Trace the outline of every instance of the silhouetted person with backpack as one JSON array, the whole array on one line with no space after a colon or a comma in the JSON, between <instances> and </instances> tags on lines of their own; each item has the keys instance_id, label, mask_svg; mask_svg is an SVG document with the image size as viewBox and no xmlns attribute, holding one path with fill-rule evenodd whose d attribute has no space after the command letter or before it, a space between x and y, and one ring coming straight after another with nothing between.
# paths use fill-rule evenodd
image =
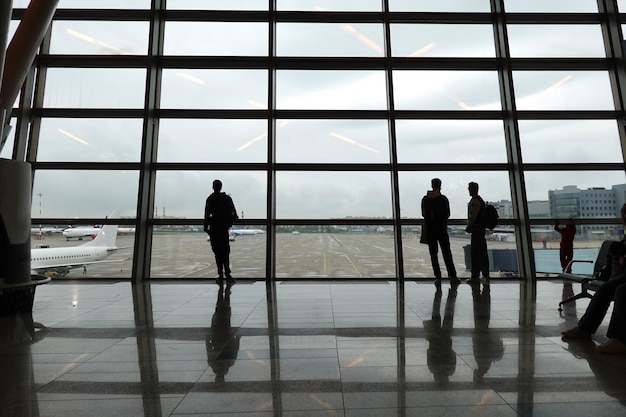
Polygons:
<instances>
[{"instance_id":1,"label":"silhouetted person with backpack","mask_svg":"<svg viewBox=\"0 0 626 417\"><path fill-rule=\"evenodd\" d=\"M442 274L438 258L438 247L440 246L447 271L451 284L459 284L460 280L458 279L450 248L450 244L447 226L447 221L450 215L450 210L449 201L446 196L441 193L441 186L442 182L438 177L431 180L432 190L427 192L426 196L422 197L421 206L422 214L425 223L426 237L428 244L431 261L435 278L435 286L441 287Z\"/></svg>"},{"instance_id":2,"label":"silhouetted person with backpack","mask_svg":"<svg viewBox=\"0 0 626 417\"><path fill-rule=\"evenodd\" d=\"M213 181L213 193L208 196L206 200L204 218L204 231L209 234L211 248L215 256L216 264L218 275L217 282L222 283L225 277L228 282L234 281L231 272L229 258L230 253L229 236L229 229L238 218L234 204L230 196L221 191L222 187L222 182L217 179Z\"/></svg>"},{"instance_id":3,"label":"silhouetted person with backpack","mask_svg":"<svg viewBox=\"0 0 626 417\"><path fill-rule=\"evenodd\" d=\"M484 279L489 282L489 262L485 235L486 227L483 220L486 203L478 193L479 185L475 182L468 183L468 191L471 197L468 206L468 224L465 231L471 234L471 276L466 282L470 284L480 284L480 273L482 273Z\"/></svg>"}]
</instances>

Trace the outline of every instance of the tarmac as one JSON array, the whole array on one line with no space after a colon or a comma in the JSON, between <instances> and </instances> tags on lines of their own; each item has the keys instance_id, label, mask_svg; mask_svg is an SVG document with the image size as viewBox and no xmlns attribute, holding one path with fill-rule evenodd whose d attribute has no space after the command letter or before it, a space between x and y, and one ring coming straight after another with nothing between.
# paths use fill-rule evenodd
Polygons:
<instances>
[{"instance_id":1,"label":"tarmac","mask_svg":"<svg viewBox=\"0 0 626 417\"><path fill-rule=\"evenodd\" d=\"M276 279L378 279L387 280L396 278L394 239L390 233L277 233L276 238ZM182 279L193 278L214 279L217 275L214 259L205 232L168 232L154 234L150 278ZM238 236L231 243L231 268L236 279L265 279L266 234ZM88 265L86 272L81 268L74 269L65 277L52 278L130 278L132 271L132 258L134 235L119 235L116 244L119 249L102 263ZM427 245L419 243L419 237L413 233L402 236L405 276L409 279L432 279L433 275ZM469 244L469 236L451 236L451 247L458 277L467 277L463 247ZM54 247L75 246L86 242L74 239L67 241L62 235L50 235L41 240L33 238L31 242L33 247L37 244L45 244ZM515 248L515 243L488 241L488 247ZM439 254L442 271L446 277L445 265Z\"/></svg>"}]
</instances>

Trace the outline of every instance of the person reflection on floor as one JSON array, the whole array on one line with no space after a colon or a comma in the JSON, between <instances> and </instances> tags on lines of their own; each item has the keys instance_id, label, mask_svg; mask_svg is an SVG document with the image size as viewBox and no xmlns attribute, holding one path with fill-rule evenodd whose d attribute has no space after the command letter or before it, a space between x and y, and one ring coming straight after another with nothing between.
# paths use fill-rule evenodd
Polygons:
<instances>
[{"instance_id":1,"label":"person reflection on floor","mask_svg":"<svg viewBox=\"0 0 626 417\"><path fill-rule=\"evenodd\" d=\"M223 382L229 370L234 364L238 356L240 341L240 336L235 334L237 330L231 327L231 313L230 298L232 283L225 286L223 284L219 285L218 293L215 311L212 317L211 326L206 342L208 362L214 373L215 377L215 382Z\"/></svg>"},{"instance_id":2,"label":"person reflection on floor","mask_svg":"<svg viewBox=\"0 0 626 417\"><path fill-rule=\"evenodd\" d=\"M444 311L443 322L440 314L442 293L441 288L437 288L434 299L431 320L424 321L424 328L429 345L427 351L427 364L429 369L433 374L435 382L441 384L445 384L449 381L449 377L453 375L456 369L456 364L457 360L455 351L452 348L452 340L451 335L453 328L453 323L455 304L458 286L454 285L449 290Z\"/></svg>"},{"instance_id":3,"label":"person reflection on floor","mask_svg":"<svg viewBox=\"0 0 626 417\"><path fill-rule=\"evenodd\" d=\"M491 308L490 287L488 283L482 285L482 292L480 283L471 284L472 288L474 319L475 328L472 337L472 342L474 355L477 366L474 372L474 382L482 382L484 376L490 368L492 363L503 358L504 345L500 336L489 329Z\"/></svg>"}]
</instances>

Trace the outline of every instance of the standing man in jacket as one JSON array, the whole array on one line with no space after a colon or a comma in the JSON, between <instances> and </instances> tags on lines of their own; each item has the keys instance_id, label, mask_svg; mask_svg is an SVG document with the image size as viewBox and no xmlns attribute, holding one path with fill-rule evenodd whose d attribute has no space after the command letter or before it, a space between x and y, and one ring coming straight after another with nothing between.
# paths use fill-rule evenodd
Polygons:
<instances>
[{"instance_id":1,"label":"standing man in jacket","mask_svg":"<svg viewBox=\"0 0 626 417\"><path fill-rule=\"evenodd\" d=\"M483 218L486 204L480 195L478 194L479 186L475 181L468 184L468 191L471 198L468 204L468 224L466 228L466 232L471 234L471 277L466 281L470 284L480 284L480 273L482 273L484 279L489 283L489 262L485 234L486 228L483 222Z\"/></svg>"},{"instance_id":2,"label":"standing man in jacket","mask_svg":"<svg viewBox=\"0 0 626 417\"><path fill-rule=\"evenodd\" d=\"M230 196L221 191L222 187L222 182L217 179L212 183L213 193L206 198L204 217L204 231L209 235L211 247L215 257L218 276L217 280L218 284L222 284L225 276L228 282L234 282L231 272L229 258L230 253L229 236L229 229L238 218L234 204Z\"/></svg>"},{"instance_id":3,"label":"standing man in jacket","mask_svg":"<svg viewBox=\"0 0 626 417\"><path fill-rule=\"evenodd\" d=\"M442 181L438 178L433 178L431 181L432 190L428 191L421 202L422 215L425 221L426 237L428 244L431 261L435 278L435 285L440 288L442 276L438 258L438 246L440 246L447 271L451 284L455 285L461 283L457 276L451 251L449 237L447 227L447 221L450 215L450 210L449 201L446 196L441 193L441 187Z\"/></svg>"}]
</instances>

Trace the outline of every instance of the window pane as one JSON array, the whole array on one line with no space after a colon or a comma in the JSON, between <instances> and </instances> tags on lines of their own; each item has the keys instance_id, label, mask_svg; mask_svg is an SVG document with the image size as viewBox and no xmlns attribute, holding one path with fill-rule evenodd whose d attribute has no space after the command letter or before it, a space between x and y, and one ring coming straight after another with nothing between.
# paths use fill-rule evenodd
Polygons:
<instances>
[{"instance_id":1,"label":"window pane","mask_svg":"<svg viewBox=\"0 0 626 417\"><path fill-rule=\"evenodd\" d=\"M267 72L263 70L216 70L164 69L163 74L161 104L162 108L196 109L267 109Z\"/></svg>"},{"instance_id":2,"label":"window pane","mask_svg":"<svg viewBox=\"0 0 626 417\"><path fill-rule=\"evenodd\" d=\"M31 206L31 217L66 218L78 218L82 217L99 218L104 218L112 213L115 209L119 209L121 218L135 217L137 204L138 182L138 171L108 170L36 170L34 176L33 195L43 194L40 201L41 209L36 203Z\"/></svg>"},{"instance_id":3,"label":"window pane","mask_svg":"<svg viewBox=\"0 0 626 417\"><path fill-rule=\"evenodd\" d=\"M334 56L379 57L384 56L383 28L381 24L355 24L317 23L277 23L277 56Z\"/></svg>"},{"instance_id":4,"label":"window pane","mask_svg":"<svg viewBox=\"0 0 626 417\"><path fill-rule=\"evenodd\" d=\"M479 183L479 193L485 201L496 202L503 200L511 201L511 195L509 183L509 176L506 171L446 172L400 172L399 177L401 212L402 218L422 218L421 211L421 199L431 187L431 178L438 178L442 180L441 192L449 199L451 214L449 218L467 220L467 205L470 199L468 191L468 183L471 181Z\"/></svg>"},{"instance_id":5,"label":"window pane","mask_svg":"<svg viewBox=\"0 0 626 417\"><path fill-rule=\"evenodd\" d=\"M393 74L395 104L396 110L501 110L501 105L497 72L473 71L403 71L395 70Z\"/></svg>"},{"instance_id":6,"label":"window pane","mask_svg":"<svg viewBox=\"0 0 626 417\"><path fill-rule=\"evenodd\" d=\"M57 8L87 9L150 9L150 0L91 0L87 1L81 0L60 0Z\"/></svg>"},{"instance_id":7,"label":"window pane","mask_svg":"<svg viewBox=\"0 0 626 417\"><path fill-rule=\"evenodd\" d=\"M0 158L12 159L12 155L15 139L15 125L16 121L13 117L10 122L11 127L7 126L4 127L4 131L6 134L6 129L10 129L7 139L4 145L0 151Z\"/></svg>"},{"instance_id":8,"label":"window pane","mask_svg":"<svg viewBox=\"0 0 626 417\"><path fill-rule=\"evenodd\" d=\"M334 226L287 226L281 227L286 231L276 234L276 279L303 278L319 279L336 278L375 278L394 279L396 275L395 268L395 253L392 227L368 226L332 225Z\"/></svg>"},{"instance_id":9,"label":"window pane","mask_svg":"<svg viewBox=\"0 0 626 417\"><path fill-rule=\"evenodd\" d=\"M203 218L206 197L212 193L212 183L214 179L220 179L223 183L223 191L231 196L241 219L266 218L266 207L267 177L265 172L255 171L158 171L156 177L155 206L155 215L170 218Z\"/></svg>"},{"instance_id":10,"label":"window pane","mask_svg":"<svg viewBox=\"0 0 626 417\"><path fill-rule=\"evenodd\" d=\"M267 0L239 0L235 1L231 0L205 0L201 1L195 0L167 0L167 9L187 9L194 10L192 9L207 10L268 10L268 4Z\"/></svg>"},{"instance_id":11,"label":"window pane","mask_svg":"<svg viewBox=\"0 0 626 417\"><path fill-rule=\"evenodd\" d=\"M440 0L436 1L428 0L389 0L389 5L390 11L402 11L425 12L490 12L490 4L489 0Z\"/></svg>"},{"instance_id":12,"label":"window pane","mask_svg":"<svg viewBox=\"0 0 626 417\"><path fill-rule=\"evenodd\" d=\"M203 55L214 56L218 55L235 56L268 55L268 23L234 22L166 22L165 29L164 55ZM189 41L193 39L198 41Z\"/></svg>"},{"instance_id":13,"label":"window pane","mask_svg":"<svg viewBox=\"0 0 626 417\"><path fill-rule=\"evenodd\" d=\"M390 179L388 172L303 172L278 172L276 176L276 192L277 218L293 218L313 219L332 218L336 219L347 218L390 218L392 214L391 208Z\"/></svg>"},{"instance_id":14,"label":"window pane","mask_svg":"<svg viewBox=\"0 0 626 417\"><path fill-rule=\"evenodd\" d=\"M155 278L216 278L218 274L214 258L207 235L203 230L203 225L162 225L154 227L150 277ZM265 278L266 234L253 234L237 235L232 234L230 245L230 264L234 278ZM246 230L260 230L259 227L250 228Z\"/></svg>"},{"instance_id":15,"label":"window pane","mask_svg":"<svg viewBox=\"0 0 626 417\"><path fill-rule=\"evenodd\" d=\"M506 12L598 12L596 0L578 0L574 1L570 0L552 0L548 1L542 0L504 0Z\"/></svg>"},{"instance_id":16,"label":"window pane","mask_svg":"<svg viewBox=\"0 0 626 417\"><path fill-rule=\"evenodd\" d=\"M311 11L381 11L381 0L361 0L357 1L351 0L277 0L277 10Z\"/></svg>"},{"instance_id":17,"label":"window pane","mask_svg":"<svg viewBox=\"0 0 626 417\"><path fill-rule=\"evenodd\" d=\"M398 57L495 57L495 49L493 35L493 28L489 25L451 24L391 24L391 37L392 55Z\"/></svg>"},{"instance_id":18,"label":"window pane","mask_svg":"<svg viewBox=\"0 0 626 417\"><path fill-rule=\"evenodd\" d=\"M601 245L604 240L621 240L623 236L623 226L618 223L614 224L592 225L576 224L576 233L574 237L574 244L573 259L593 261L591 263L577 262L572 263L572 273L579 274L593 274L593 262L597 257ZM531 234L534 251L536 272L544 274L557 274L562 272L563 268L560 262L560 234L551 226L531 226Z\"/></svg>"},{"instance_id":19,"label":"window pane","mask_svg":"<svg viewBox=\"0 0 626 417\"><path fill-rule=\"evenodd\" d=\"M215 119L162 119L159 126L158 157L158 162L267 162L267 120Z\"/></svg>"},{"instance_id":20,"label":"window pane","mask_svg":"<svg viewBox=\"0 0 626 417\"><path fill-rule=\"evenodd\" d=\"M389 163L389 156L388 125L386 120L283 120L277 122L276 137L276 162L291 163Z\"/></svg>"},{"instance_id":21,"label":"window pane","mask_svg":"<svg viewBox=\"0 0 626 417\"><path fill-rule=\"evenodd\" d=\"M508 34L510 49L511 57L605 57L605 51L600 25L534 25L508 25Z\"/></svg>"},{"instance_id":22,"label":"window pane","mask_svg":"<svg viewBox=\"0 0 626 417\"><path fill-rule=\"evenodd\" d=\"M38 161L91 162L136 162L140 161L141 142L143 126L142 120L124 119L91 119L69 118L44 118L42 122L37 158Z\"/></svg>"},{"instance_id":23,"label":"window pane","mask_svg":"<svg viewBox=\"0 0 626 417\"><path fill-rule=\"evenodd\" d=\"M503 125L502 121L496 120L396 120L396 127L398 158L398 162L405 163L484 163L507 162L505 143Z\"/></svg>"},{"instance_id":24,"label":"window pane","mask_svg":"<svg viewBox=\"0 0 626 417\"><path fill-rule=\"evenodd\" d=\"M386 109L386 92L385 75L383 71L301 71L279 70L276 75L277 83L277 108L282 109L333 110L359 110Z\"/></svg>"},{"instance_id":25,"label":"window pane","mask_svg":"<svg viewBox=\"0 0 626 417\"><path fill-rule=\"evenodd\" d=\"M44 107L57 108L142 108L144 104L145 81L146 71L142 69L88 68L48 68L44 98Z\"/></svg>"},{"instance_id":26,"label":"window pane","mask_svg":"<svg viewBox=\"0 0 626 417\"><path fill-rule=\"evenodd\" d=\"M486 234L491 280L501 277L509 277L519 271L514 231L505 233L495 232ZM403 249L405 277L410 278L425 278L434 279L434 275L428 245L420 243L421 227L403 227L402 241ZM471 235L464 232L465 226L454 225L448 228L452 257L457 277L464 278L469 278L471 274L470 241ZM438 259L444 281L448 280L448 272L440 250Z\"/></svg>"},{"instance_id":27,"label":"window pane","mask_svg":"<svg viewBox=\"0 0 626 417\"><path fill-rule=\"evenodd\" d=\"M590 163L601 162L606 163L623 161L617 124L615 120L540 120L534 121L522 120L518 122L524 161L528 163Z\"/></svg>"},{"instance_id":28,"label":"window pane","mask_svg":"<svg viewBox=\"0 0 626 417\"><path fill-rule=\"evenodd\" d=\"M148 36L149 22L105 22L83 21L53 21L50 49L50 54L94 54L117 55L146 55L148 48Z\"/></svg>"},{"instance_id":29,"label":"window pane","mask_svg":"<svg viewBox=\"0 0 626 417\"><path fill-rule=\"evenodd\" d=\"M608 72L580 71L514 71L513 76L518 110L613 110L614 107ZM593 90L593 94L588 93Z\"/></svg>"},{"instance_id":30,"label":"window pane","mask_svg":"<svg viewBox=\"0 0 626 417\"><path fill-rule=\"evenodd\" d=\"M76 222L72 225L63 224L49 225L31 224L32 241L31 258L35 263L40 274L50 276L54 279L64 277L72 279L109 278L130 278L132 274L133 252L135 233L134 226L124 225L118 225L116 238L114 244L118 249L110 252L98 262L72 267L68 267L72 262L72 258L77 257L79 253L71 254L64 254L69 259L65 265L57 259L50 259L48 250L55 248L77 247L93 241L95 235L88 235L88 233L97 232L101 226L94 227L94 225ZM83 232L86 236L78 237L68 237L77 236Z\"/></svg>"},{"instance_id":31,"label":"window pane","mask_svg":"<svg viewBox=\"0 0 626 417\"><path fill-rule=\"evenodd\" d=\"M526 191L528 200L537 200L550 201L551 217L556 218L614 218L619 217L619 210L626 201L626 192L625 175L623 171L532 171L525 174ZM554 205L558 199L558 205Z\"/></svg>"}]
</instances>

